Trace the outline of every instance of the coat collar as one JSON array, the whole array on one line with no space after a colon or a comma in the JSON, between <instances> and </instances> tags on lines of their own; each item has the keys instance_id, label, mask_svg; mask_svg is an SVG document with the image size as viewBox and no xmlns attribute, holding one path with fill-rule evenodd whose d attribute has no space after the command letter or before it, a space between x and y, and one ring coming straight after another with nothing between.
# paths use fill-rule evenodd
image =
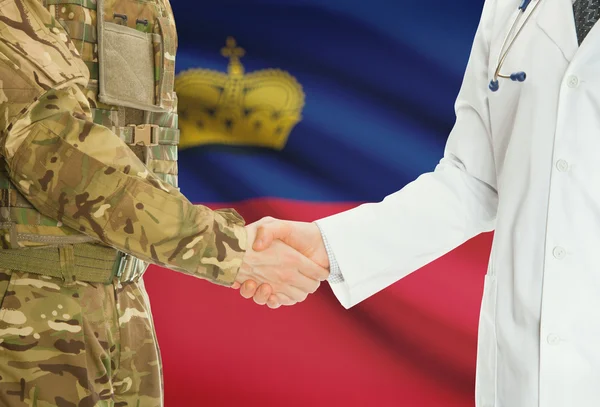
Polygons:
<instances>
[{"instance_id":1,"label":"coat collar","mask_svg":"<svg viewBox=\"0 0 600 407\"><path fill-rule=\"evenodd\" d=\"M539 14L536 20L538 25L544 32L558 47L562 52L567 61L571 61L578 49L577 39L573 13L573 0L537 0L542 2L539 7ZM597 29L595 26L592 30Z\"/></svg>"}]
</instances>

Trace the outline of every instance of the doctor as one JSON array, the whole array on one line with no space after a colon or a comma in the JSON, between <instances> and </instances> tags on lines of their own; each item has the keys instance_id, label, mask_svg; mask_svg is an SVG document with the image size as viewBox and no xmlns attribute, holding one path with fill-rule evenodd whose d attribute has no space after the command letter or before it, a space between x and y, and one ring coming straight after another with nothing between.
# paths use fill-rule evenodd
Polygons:
<instances>
[{"instance_id":1,"label":"doctor","mask_svg":"<svg viewBox=\"0 0 600 407\"><path fill-rule=\"evenodd\" d=\"M280 239L331 270L330 282L336 296L347 309L481 233L496 229L484 290L479 327L476 396L477 407L583 407L600 405L600 28L592 28L600 14L600 0L588 0L486 0L462 86L456 104L456 123L448 139L444 157L437 167L379 203L367 204L311 224L265 219L254 246L261 251L275 239ZM270 287L247 283L242 288L242 294L273 307L287 304L284 296L270 296Z\"/></svg>"}]
</instances>

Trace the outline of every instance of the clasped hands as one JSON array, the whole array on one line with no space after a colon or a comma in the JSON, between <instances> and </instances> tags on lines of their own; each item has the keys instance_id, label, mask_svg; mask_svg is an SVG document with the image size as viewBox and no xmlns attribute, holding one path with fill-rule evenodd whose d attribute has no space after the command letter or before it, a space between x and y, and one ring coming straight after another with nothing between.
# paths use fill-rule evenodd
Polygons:
<instances>
[{"instance_id":1,"label":"clasped hands","mask_svg":"<svg viewBox=\"0 0 600 407\"><path fill-rule=\"evenodd\" d=\"M313 223L285 221L267 217L246 227L248 239L248 247L235 282L232 288L239 289L242 296L248 299L253 298L256 303L262 305L266 304L273 309L278 308L282 305L288 306L304 301L308 295L315 292L321 283L329 277L329 261L319 228Z\"/></svg>"}]
</instances>

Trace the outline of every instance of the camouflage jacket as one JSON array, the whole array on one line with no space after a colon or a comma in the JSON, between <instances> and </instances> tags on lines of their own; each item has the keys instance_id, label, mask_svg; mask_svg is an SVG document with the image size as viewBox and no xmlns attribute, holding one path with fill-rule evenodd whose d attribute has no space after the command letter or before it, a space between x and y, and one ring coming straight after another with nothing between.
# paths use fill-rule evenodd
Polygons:
<instances>
[{"instance_id":1,"label":"camouflage jacket","mask_svg":"<svg viewBox=\"0 0 600 407\"><path fill-rule=\"evenodd\" d=\"M234 210L213 211L203 206L192 205L177 189L155 175L124 142L107 127L93 122L91 103L96 103L89 96L90 65L81 56L85 48L70 38L64 28L39 0L0 0L0 155L5 164L11 183L32 207L25 215L40 218L32 235L59 232L64 235L90 237L149 262L207 279L219 284L232 285L241 264L246 245L246 236L242 220ZM18 232L31 232L31 226L12 216ZM17 247L40 245L40 239L21 238ZM152 0L158 2L170 12L168 0ZM91 4L96 5L96 0L80 0ZM12 196L3 196L4 200L12 201ZM56 4L56 0L47 0L47 4ZM0 222L0 234L5 225Z\"/></svg>"}]
</instances>

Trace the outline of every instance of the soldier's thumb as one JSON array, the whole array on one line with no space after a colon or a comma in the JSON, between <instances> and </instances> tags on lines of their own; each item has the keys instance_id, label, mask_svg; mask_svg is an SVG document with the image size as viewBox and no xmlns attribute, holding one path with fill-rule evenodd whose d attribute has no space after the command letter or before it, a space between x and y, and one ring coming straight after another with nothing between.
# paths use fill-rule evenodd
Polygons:
<instances>
[{"instance_id":1,"label":"soldier's thumb","mask_svg":"<svg viewBox=\"0 0 600 407\"><path fill-rule=\"evenodd\" d=\"M283 222L273 222L271 223L265 224L258 227L256 236L255 240L253 244L253 249L256 251L262 251L270 247L274 239L278 239L282 240L286 237L288 233L288 229L287 225Z\"/></svg>"}]
</instances>

